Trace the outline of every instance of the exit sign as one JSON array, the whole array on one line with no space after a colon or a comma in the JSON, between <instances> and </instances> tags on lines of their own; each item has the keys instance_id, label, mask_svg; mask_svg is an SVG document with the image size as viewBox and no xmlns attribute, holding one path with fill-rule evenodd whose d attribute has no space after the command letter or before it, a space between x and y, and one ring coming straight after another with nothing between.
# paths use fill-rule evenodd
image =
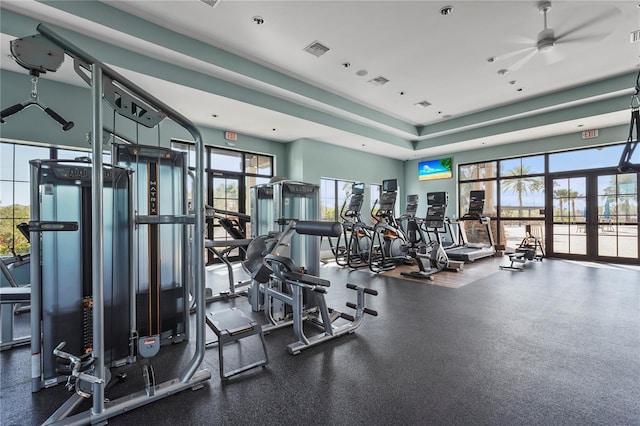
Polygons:
<instances>
[{"instance_id":1,"label":"exit sign","mask_svg":"<svg viewBox=\"0 0 640 426\"><path fill-rule=\"evenodd\" d=\"M225 139L232 141L237 141L237 133L233 132L231 132L227 131L226 133L225 131Z\"/></svg>"},{"instance_id":2,"label":"exit sign","mask_svg":"<svg viewBox=\"0 0 640 426\"><path fill-rule=\"evenodd\" d=\"M586 130L582 132L582 139L586 139L597 138L598 136L598 130L596 129L592 129L590 130Z\"/></svg>"}]
</instances>

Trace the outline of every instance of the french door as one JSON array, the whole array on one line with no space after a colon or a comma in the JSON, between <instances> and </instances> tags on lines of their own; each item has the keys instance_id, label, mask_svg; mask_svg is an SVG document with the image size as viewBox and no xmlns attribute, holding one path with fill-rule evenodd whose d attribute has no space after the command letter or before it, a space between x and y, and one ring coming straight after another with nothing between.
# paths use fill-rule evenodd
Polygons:
<instances>
[{"instance_id":1,"label":"french door","mask_svg":"<svg viewBox=\"0 0 640 426\"><path fill-rule=\"evenodd\" d=\"M547 233L551 238L546 245L551 256L582 260L590 260L637 264L639 260L638 217L638 173L592 172L585 172L550 176L547 188L547 206L552 206L553 213L547 215Z\"/></svg>"}]
</instances>

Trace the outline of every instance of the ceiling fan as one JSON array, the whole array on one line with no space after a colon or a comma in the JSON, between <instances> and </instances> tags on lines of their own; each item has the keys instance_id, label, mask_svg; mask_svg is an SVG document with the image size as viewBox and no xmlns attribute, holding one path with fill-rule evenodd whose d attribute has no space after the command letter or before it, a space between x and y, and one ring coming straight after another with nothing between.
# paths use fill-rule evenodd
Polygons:
<instances>
[{"instance_id":1,"label":"ceiling fan","mask_svg":"<svg viewBox=\"0 0 640 426\"><path fill-rule=\"evenodd\" d=\"M603 33L578 36L574 34L601 24L606 20L615 16L620 13L619 9L612 7L607 8L604 12L585 21L567 30L556 33L556 31L548 25L548 14L552 7L550 1L540 1L538 4L538 10L543 16L543 28L538 34L536 40L527 40L528 47L497 57L500 59L506 59L526 52L528 52L508 69L511 71L515 71L519 69L536 55L541 54L545 57L547 64L552 64L563 60L564 56L558 51L557 46L565 44L600 40L606 37L612 31L609 30Z\"/></svg>"}]
</instances>

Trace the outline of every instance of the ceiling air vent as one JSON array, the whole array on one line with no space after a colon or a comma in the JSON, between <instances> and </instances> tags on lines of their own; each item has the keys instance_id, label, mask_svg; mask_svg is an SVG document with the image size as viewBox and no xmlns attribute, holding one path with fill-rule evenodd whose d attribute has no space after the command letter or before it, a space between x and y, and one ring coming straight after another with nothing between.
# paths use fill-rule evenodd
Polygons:
<instances>
[{"instance_id":1,"label":"ceiling air vent","mask_svg":"<svg viewBox=\"0 0 640 426\"><path fill-rule=\"evenodd\" d=\"M418 102L414 104L416 106L422 108L426 108L431 105L428 101L424 100L419 102Z\"/></svg>"},{"instance_id":2,"label":"ceiling air vent","mask_svg":"<svg viewBox=\"0 0 640 426\"><path fill-rule=\"evenodd\" d=\"M640 41L640 30L635 31L631 32L630 37L630 41L631 43L635 43Z\"/></svg>"},{"instance_id":3,"label":"ceiling air vent","mask_svg":"<svg viewBox=\"0 0 640 426\"><path fill-rule=\"evenodd\" d=\"M319 57L323 55L331 49L329 48L318 41L315 41L303 49L305 51L317 57Z\"/></svg>"},{"instance_id":4,"label":"ceiling air vent","mask_svg":"<svg viewBox=\"0 0 640 426\"><path fill-rule=\"evenodd\" d=\"M204 3L212 7L214 7L218 4L220 0L200 0Z\"/></svg>"},{"instance_id":5,"label":"ceiling air vent","mask_svg":"<svg viewBox=\"0 0 640 426\"><path fill-rule=\"evenodd\" d=\"M380 76L377 77L372 79L368 81L368 82L373 84L377 86L381 86L388 83L390 80L384 77Z\"/></svg>"}]
</instances>

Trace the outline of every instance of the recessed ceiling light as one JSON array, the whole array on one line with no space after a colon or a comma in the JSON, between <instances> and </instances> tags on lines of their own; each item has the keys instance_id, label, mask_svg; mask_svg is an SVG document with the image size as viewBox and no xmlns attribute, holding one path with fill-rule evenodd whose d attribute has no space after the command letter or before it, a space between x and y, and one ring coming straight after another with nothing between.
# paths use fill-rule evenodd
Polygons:
<instances>
[{"instance_id":1,"label":"recessed ceiling light","mask_svg":"<svg viewBox=\"0 0 640 426\"><path fill-rule=\"evenodd\" d=\"M263 18L260 16L255 16L252 18L252 22L257 25L263 25L265 22L264 18Z\"/></svg>"},{"instance_id":2,"label":"recessed ceiling light","mask_svg":"<svg viewBox=\"0 0 640 426\"><path fill-rule=\"evenodd\" d=\"M368 73L369 72L363 69L356 71L356 75L360 76L363 77L361 76L366 76Z\"/></svg>"},{"instance_id":3,"label":"recessed ceiling light","mask_svg":"<svg viewBox=\"0 0 640 426\"><path fill-rule=\"evenodd\" d=\"M447 119L452 117L452 115L448 114L446 114L442 116L443 119Z\"/></svg>"},{"instance_id":4,"label":"recessed ceiling light","mask_svg":"<svg viewBox=\"0 0 640 426\"><path fill-rule=\"evenodd\" d=\"M501 69L497 71L497 74L503 76L507 74L509 72L508 69Z\"/></svg>"},{"instance_id":5,"label":"recessed ceiling light","mask_svg":"<svg viewBox=\"0 0 640 426\"><path fill-rule=\"evenodd\" d=\"M453 11L453 6L445 6L440 9L440 14L444 16L450 15Z\"/></svg>"},{"instance_id":6,"label":"recessed ceiling light","mask_svg":"<svg viewBox=\"0 0 640 426\"><path fill-rule=\"evenodd\" d=\"M579 124L577 127L579 128L585 126L583 124Z\"/></svg>"},{"instance_id":7,"label":"recessed ceiling light","mask_svg":"<svg viewBox=\"0 0 640 426\"><path fill-rule=\"evenodd\" d=\"M512 80L510 81L509 82L510 85L514 85L518 82L516 80Z\"/></svg>"},{"instance_id":8,"label":"recessed ceiling light","mask_svg":"<svg viewBox=\"0 0 640 426\"><path fill-rule=\"evenodd\" d=\"M432 104L426 100L425 100L418 102L413 105L422 108L426 108Z\"/></svg>"},{"instance_id":9,"label":"recessed ceiling light","mask_svg":"<svg viewBox=\"0 0 640 426\"><path fill-rule=\"evenodd\" d=\"M490 57L485 60L490 63L495 62L496 59L498 59L494 56Z\"/></svg>"}]
</instances>

